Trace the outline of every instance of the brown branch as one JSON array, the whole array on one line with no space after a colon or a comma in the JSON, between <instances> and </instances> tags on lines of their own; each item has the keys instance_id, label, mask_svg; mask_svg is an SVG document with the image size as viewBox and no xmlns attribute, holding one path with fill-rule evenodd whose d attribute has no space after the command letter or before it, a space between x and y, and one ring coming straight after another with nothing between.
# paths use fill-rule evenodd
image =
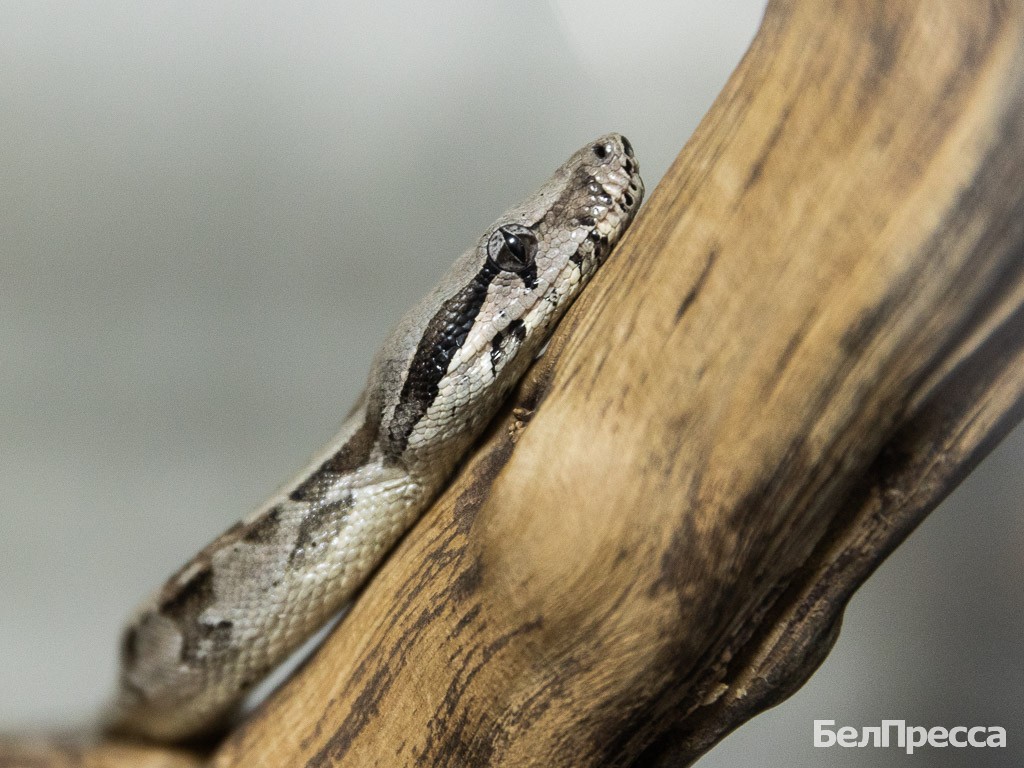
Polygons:
<instances>
[{"instance_id":1,"label":"brown branch","mask_svg":"<svg viewBox=\"0 0 1024 768\"><path fill-rule=\"evenodd\" d=\"M612 259L567 319L552 346L446 495L403 542L315 657L216 752L216 766L305 765L686 766L734 728L797 689L828 653L849 595L1022 416L1024 387L1024 11L1019 3L933 0L819 2L774 1L748 54Z\"/></svg>"}]
</instances>

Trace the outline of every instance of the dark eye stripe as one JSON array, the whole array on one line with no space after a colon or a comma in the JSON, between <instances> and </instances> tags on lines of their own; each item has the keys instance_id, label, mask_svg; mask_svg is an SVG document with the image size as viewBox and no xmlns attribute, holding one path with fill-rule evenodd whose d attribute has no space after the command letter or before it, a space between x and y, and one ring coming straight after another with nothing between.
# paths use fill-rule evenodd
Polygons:
<instances>
[{"instance_id":1,"label":"dark eye stripe","mask_svg":"<svg viewBox=\"0 0 1024 768\"><path fill-rule=\"evenodd\" d=\"M411 432L436 398L440 384L454 355L462 346L487 296L489 286L500 269L488 259L472 281L452 297L446 300L428 325L417 347L387 432L384 448L386 458L394 462L406 449Z\"/></svg>"}]
</instances>

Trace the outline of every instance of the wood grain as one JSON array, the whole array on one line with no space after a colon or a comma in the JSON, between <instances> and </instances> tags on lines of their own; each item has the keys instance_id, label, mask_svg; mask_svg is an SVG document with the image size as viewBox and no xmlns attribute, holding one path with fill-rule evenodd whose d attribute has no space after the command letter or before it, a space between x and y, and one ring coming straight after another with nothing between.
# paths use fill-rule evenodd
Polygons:
<instances>
[{"instance_id":1,"label":"wood grain","mask_svg":"<svg viewBox=\"0 0 1024 768\"><path fill-rule=\"evenodd\" d=\"M797 689L829 652L847 599L880 562L1020 418L1024 409L1024 9L1019 2L776 0L742 63L623 241L451 488L402 543L317 654L213 754L215 766L686 766L733 729Z\"/></svg>"}]
</instances>

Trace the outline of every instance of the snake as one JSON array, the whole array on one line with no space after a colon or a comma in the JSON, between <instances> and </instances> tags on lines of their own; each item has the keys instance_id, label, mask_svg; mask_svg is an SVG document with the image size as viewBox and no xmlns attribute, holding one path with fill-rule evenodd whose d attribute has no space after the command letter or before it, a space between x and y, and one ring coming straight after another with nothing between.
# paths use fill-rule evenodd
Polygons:
<instances>
[{"instance_id":1,"label":"snake","mask_svg":"<svg viewBox=\"0 0 1024 768\"><path fill-rule=\"evenodd\" d=\"M553 328L607 257L633 219L645 193L634 151L625 136L610 132L578 149L534 195L504 213L452 266L436 287L398 322L373 360L366 386L335 438L269 500L204 547L138 607L122 633L117 694L107 714L108 730L166 743L208 737L227 727L254 686L346 606L408 528L435 499L531 362L541 353Z\"/></svg>"}]
</instances>

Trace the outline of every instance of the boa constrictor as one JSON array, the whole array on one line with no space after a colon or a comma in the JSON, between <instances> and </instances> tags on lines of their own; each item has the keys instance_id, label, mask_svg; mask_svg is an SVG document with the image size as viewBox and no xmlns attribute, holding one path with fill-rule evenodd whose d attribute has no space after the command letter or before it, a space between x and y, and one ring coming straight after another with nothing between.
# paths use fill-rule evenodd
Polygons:
<instances>
[{"instance_id":1,"label":"boa constrictor","mask_svg":"<svg viewBox=\"0 0 1024 768\"><path fill-rule=\"evenodd\" d=\"M336 438L288 485L262 507L214 540L179 570L136 613L123 634L119 688L111 719L114 729L159 740L189 739L220 728L252 687L344 606L398 539L440 491L468 447L478 437L510 389L542 347L555 324L609 253L641 205L643 187L633 149L623 136L609 133L577 151L534 196L504 214L453 266L437 287L399 322L376 357L366 389Z\"/></svg>"}]
</instances>

